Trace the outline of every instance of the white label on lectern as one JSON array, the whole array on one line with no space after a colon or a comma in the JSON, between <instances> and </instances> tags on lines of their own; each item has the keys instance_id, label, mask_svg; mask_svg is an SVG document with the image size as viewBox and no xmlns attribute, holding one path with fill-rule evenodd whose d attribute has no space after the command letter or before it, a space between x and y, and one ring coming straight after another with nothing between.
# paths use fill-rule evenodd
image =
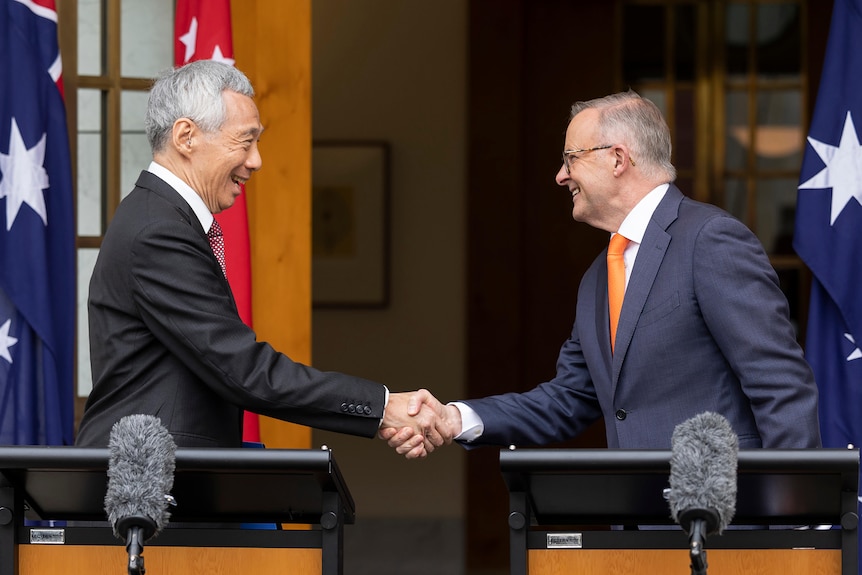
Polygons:
<instances>
[{"instance_id":1,"label":"white label on lectern","mask_svg":"<svg viewBox=\"0 0 862 575\"><path fill-rule=\"evenodd\" d=\"M547 533L547 548L582 548L582 533Z\"/></svg>"},{"instance_id":2,"label":"white label on lectern","mask_svg":"<svg viewBox=\"0 0 862 575\"><path fill-rule=\"evenodd\" d=\"M30 544L65 544L65 533L64 529L34 529L36 528L30 530Z\"/></svg>"}]
</instances>

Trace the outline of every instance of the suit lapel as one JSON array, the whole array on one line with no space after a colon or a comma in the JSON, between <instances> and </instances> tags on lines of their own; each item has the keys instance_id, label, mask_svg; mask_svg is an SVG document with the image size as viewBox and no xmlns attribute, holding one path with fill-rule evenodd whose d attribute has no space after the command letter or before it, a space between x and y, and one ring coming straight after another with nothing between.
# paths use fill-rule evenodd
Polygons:
<instances>
[{"instance_id":1,"label":"suit lapel","mask_svg":"<svg viewBox=\"0 0 862 575\"><path fill-rule=\"evenodd\" d=\"M205 233L200 223L192 209L179 193L163 180L150 172L145 170L141 172L135 186L143 188L157 195L173 206L183 219L205 236Z\"/></svg>"},{"instance_id":2,"label":"suit lapel","mask_svg":"<svg viewBox=\"0 0 862 575\"><path fill-rule=\"evenodd\" d=\"M218 274L231 299L235 303L230 285L222 272L218 261L212 253L206 234L199 220L191 207L176 190L163 180L145 169L139 176L135 185L156 194L172 205L188 224L198 231L210 254L215 267L218 268Z\"/></svg>"},{"instance_id":3,"label":"suit lapel","mask_svg":"<svg viewBox=\"0 0 862 575\"><path fill-rule=\"evenodd\" d=\"M671 235L665 230L677 218L679 205L684 197L677 187L672 184L657 207L648 225L638 251L634 267L627 286L619 320L612 365L612 381L615 392L621 370L622 364L648 297L671 240ZM605 308L607 311L607 295L605 295Z\"/></svg>"},{"instance_id":4,"label":"suit lapel","mask_svg":"<svg viewBox=\"0 0 862 575\"><path fill-rule=\"evenodd\" d=\"M607 378L611 381L613 358L610 343L609 314L608 286L607 275L607 247L598 258L597 274L595 278L595 330L598 346L600 348L607 370Z\"/></svg>"}]
</instances>

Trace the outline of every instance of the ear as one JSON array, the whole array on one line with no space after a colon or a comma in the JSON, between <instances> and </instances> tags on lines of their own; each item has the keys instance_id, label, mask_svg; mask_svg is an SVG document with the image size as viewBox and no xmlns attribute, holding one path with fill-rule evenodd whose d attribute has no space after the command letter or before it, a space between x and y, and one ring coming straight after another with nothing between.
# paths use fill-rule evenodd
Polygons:
<instances>
[{"instance_id":1,"label":"ear","mask_svg":"<svg viewBox=\"0 0 862 575\"><path fill-rule=\"evenodd\" d=\"M172 135L172 146L181 154L186 155L190 153L193 145L193 137L196 127L193 121L187 118L180 118L173 124Z\"/></svg>"},{"instance_id":2,"label":"ear","mask_svg":"<svg viewBox=\"0 0 862 575\"><path fill-rule=\"evenodd\" d=\"M630 155L627 146L621 144L614 146L612 150L614 161L614 176L622 175L630 166L634 166L635 164Z\"/></svg>"}]
</instances>

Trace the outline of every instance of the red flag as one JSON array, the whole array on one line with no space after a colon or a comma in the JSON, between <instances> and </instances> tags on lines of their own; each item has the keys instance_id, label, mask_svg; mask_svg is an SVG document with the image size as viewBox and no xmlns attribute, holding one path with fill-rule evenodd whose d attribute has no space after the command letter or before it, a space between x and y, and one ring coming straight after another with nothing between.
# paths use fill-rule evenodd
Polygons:
<instances>
[{"instance_id":1,"label":"red flag","mask_svg":"<svg viewBox=\"0 0 862 575\"><path fill-rule=\"evenodd\" d=\"M195 60L210 59L234 65L231 27L230 0L177 0L175 30L175 65L181 65ZM225 240L225 253L227 277L237 304L240 317L247 325L252 326L250 246L246 202L243 192L231 208L217 215ZM256 414L245 412L244 441L260 441L258 418Z\"/></svg>"}]
</instances>

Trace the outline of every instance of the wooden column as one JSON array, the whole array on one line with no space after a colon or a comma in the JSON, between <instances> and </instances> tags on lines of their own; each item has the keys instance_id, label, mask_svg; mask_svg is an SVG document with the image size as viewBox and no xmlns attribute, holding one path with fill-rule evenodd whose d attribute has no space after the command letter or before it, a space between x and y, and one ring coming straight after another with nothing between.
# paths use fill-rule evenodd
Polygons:
<instances>
[{"instance_id":1,"label":"wooden column","mask_svg":"<svg viewBox=\"0 0 862 575\"><path fill-rule=\"evenodd\" d=\"M311 56L311 0L233 0L231 5L234 49L237 67L248 75L255 88L257 103L265 129L261 142L262 168L250 181L246 189L251 241L254 327L259 337L298 362L311 363ZM310 447L311 433L309 428L261 417L261 436L267 447Z\"/></svg>"}]
</instances>

